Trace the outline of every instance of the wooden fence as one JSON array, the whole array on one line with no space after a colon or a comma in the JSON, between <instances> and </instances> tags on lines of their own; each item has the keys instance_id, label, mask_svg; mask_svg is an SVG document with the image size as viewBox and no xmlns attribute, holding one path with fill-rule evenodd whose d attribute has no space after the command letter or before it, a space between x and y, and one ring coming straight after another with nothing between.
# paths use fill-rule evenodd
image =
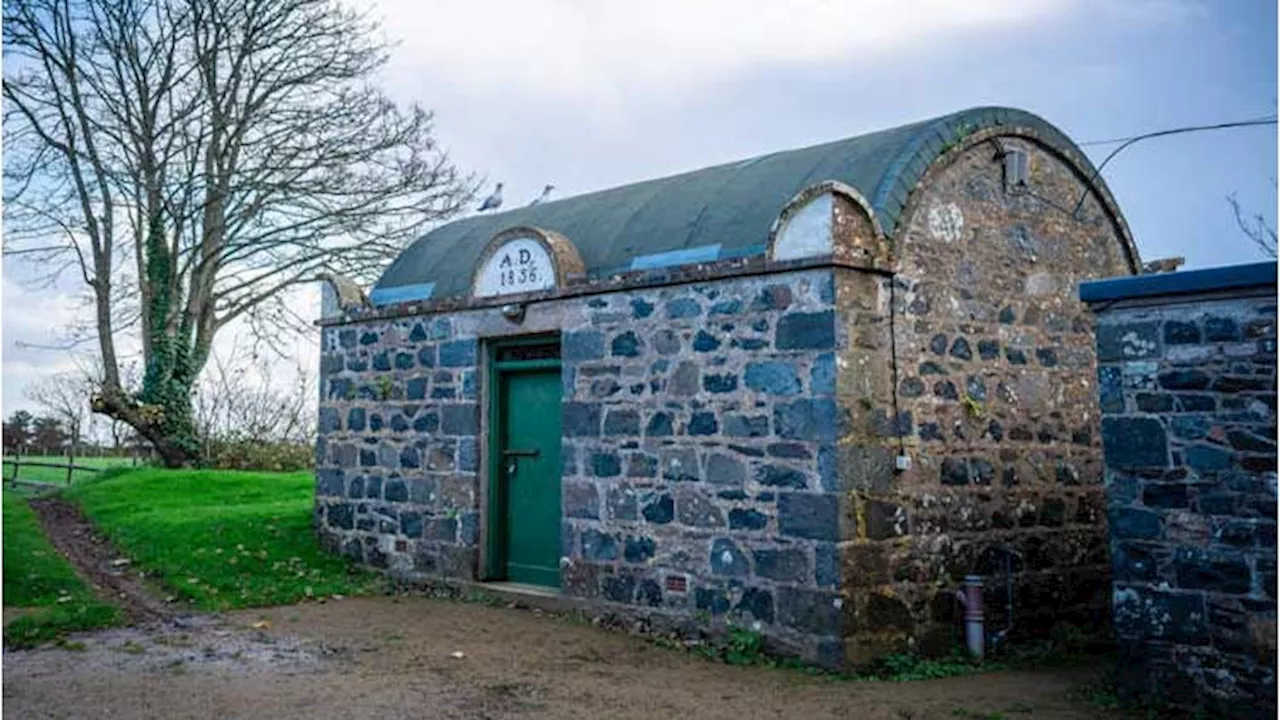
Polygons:
<instances>
[{"instance_id":1,"label":"wooden fence","mask_svg":"<svg viewBox=\"0 0 1280 720\"><path fill-rule=\"evenodd\" d=\"M94 473L100 472L103 468L78 465L72 462L60 463L32 460L27 457L17 456L13 458L4 458L2 464L13 466L13 474L7 481L14 486L20 484L47 487L54 487L58 484L41 481L19 479L21 467L38 467L60 469L66 469L66 485L70 486L73 481L73 475L76 471Z\"/></svg>"}]
</instances>

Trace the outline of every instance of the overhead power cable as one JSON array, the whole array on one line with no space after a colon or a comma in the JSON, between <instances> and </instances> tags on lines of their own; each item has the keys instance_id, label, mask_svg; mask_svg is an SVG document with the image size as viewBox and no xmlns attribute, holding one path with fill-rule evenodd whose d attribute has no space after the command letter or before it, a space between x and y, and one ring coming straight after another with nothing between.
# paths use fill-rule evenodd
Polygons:
<instances>
[{"instance_id":1,"label":"overhead power cable","mask_svg":"<svg viewBox=\"0 0 1280 720\"><path fill-rule=\"evenodd\" d=\"M1118 147L1111 151L1095 169L1089 179L1085 189L1073 210L1073 215L1078 213L1088 195L1088 189L1100 175L1104 167L1119 153L1130 146L1140 141L1153 138L1193 132L1277 124L1277 116L1273 115L1260 118L1208 125L1190 126L1156 131L1126 138L1085 142L1078 145L1084 146L1120 143Z\"/></svg>"}]
</instances>

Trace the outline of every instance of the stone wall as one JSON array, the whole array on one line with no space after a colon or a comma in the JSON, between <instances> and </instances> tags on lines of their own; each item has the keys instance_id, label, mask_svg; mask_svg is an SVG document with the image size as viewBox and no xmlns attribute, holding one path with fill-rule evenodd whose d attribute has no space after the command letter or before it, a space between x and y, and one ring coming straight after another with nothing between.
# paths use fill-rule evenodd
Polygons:
<instances>
[{"instance_id":1,"label":"stone wall","mask_svg":"<svg viewBox=\"0 0 1280 720\"><path fill-rule=\"evenodd\" d=\"M1120 641L1123 686L1131 691L1178 705L1204 705L1216 716L1275 717L1276 707L1275 662L1276 606L1276 300L1273 264L1269 270L1271 285L1260 298L1256 288L1232 296L1180 295L1151 298L1134 305L1097 310L1098 376L1114 588L1114 619Z\"/></svg>"},{"instance_id":2,"label":"stone wall","mask_svg":"<svg viewBox=\"0 0 1280 720\"><path fill-rule=\"evenodd\" d=\"M560 331L563 381L563 592L609 607L708 626L726 619L758 627L784 650L829 664L839 664L840 606L836 544L840 514L833 448L836 435L834 286L829 268L546 301L531 305L521 325L509 323L496 307L327 327L323 332L320 438L317 449L317 527L325 546L402 577L480 579L482 478L481 339Z\"/></svg>"},{"instance_id":3,"label":"stone wall","mask_svg":"<svg viewBox=\"0 0 1280 720\"><path fill-rule=\"evenodd\" d=\"M403 577L422 575L475 579L479 540L479 466L478 341L460 331L458 318L441 317L369 322L323 330L320 382L319 436L317 444L317 521L322 544L359 562Z\"/></svg>"},{"instance_id":4,"label":"stone wall","mask_svg":"<svg viewBox=\"0 0 1280 720\"><path fill-rule=\"evenodd\" d=\"M579 325L566 327L563 343L565 398L564 551L571 560L564 573L564 590L572 595L655 608L684 616L727 617L758 626L799 653L819 661L840 644L836 541L839 507L832 453L835 421L833 289L830 270L800 273L590 298Z\"/></svg>"},{"instance_id":5,"label":"stone wall","mask_svg":"<svg viewBox=\"0 0 1280 720\"><path fill-rule=\"evenodd\" d=\"M1000 146L976 135L939 160L911 196L898 231L896 280L842 269L836 274L841 348L837 398L849 417L838 446L839 474L846 497L842 547L848 660L854 665L889 651L947 651L957 641L955 590L966 573L986 575L989 628L1004 626L1006 549L1014 576L1015 632L1041 632L1057 621L1094 623L1106 613L1107 571L1091 318L1075 292L1082 279L1129 274L1135 266L1117 219L1089 193L1077 218L1071 211L1086 189L1082 178L1066 163L1029 139L1000 138ZM1031 170L1028 188L1005 188L1000 149L1027 151ZM909 456L911 469L894 474L896 455ZM883 360L896 353L896 366Z\"/></svg>"}]
</instances>

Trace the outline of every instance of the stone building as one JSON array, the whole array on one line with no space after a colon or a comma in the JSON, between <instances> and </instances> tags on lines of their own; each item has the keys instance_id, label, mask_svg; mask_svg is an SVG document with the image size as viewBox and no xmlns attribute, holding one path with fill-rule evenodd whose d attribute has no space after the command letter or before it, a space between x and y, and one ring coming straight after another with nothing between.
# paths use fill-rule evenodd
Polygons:
<instances>
[{"instance_id":1,"label":"stone building","mask_svg":"<svg viewBox=\"0 0 1280 720\"><path fill-rule=\"evenodd\" d=\"M1212 717L1276 717L1276 441L1276 263L1269 263L1084 283L1080 294L1097 312L1098 378L1114 590L1114 619L1121 652L1122 688L1143 696L1209 712Z\"/></svg>"},{"instance_id":2,"label":"stone building","mask_svg":"<svg viewBox=\"0 0 1280 720\"><path fill-rule=\"evenodd\" d=\"M1015 630L1034 630L1053 618L1093 620L1105 611L1108 587L1091 319L1076 295L1081 280L1137 273L1139 258L1117 206L1083 154L1061 131L1023 110L980 108L858 137L447 224L421 238L390 266L364 302L330 302L324 326L315 523L325 546L398 576L540 586L603 610L701 628L739 622L760 629L775 648L833 666L859 663L891 650L947 648L954 642L955 583L967 573L989 574L992 626L1005 624L1004 587L1013 587Z\"/></svg>"}]
</instances>

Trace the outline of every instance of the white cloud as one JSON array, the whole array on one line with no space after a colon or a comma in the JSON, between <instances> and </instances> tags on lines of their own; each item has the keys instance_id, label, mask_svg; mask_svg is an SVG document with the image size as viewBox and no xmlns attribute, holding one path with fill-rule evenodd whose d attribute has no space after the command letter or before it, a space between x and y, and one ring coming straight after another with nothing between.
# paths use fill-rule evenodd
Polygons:
<instances>
[{"instance_id":1,"label":"white cloud","mask_svg":"<svg viewBox=\"0 0 1280 720\"><path fill-rule=\"evenodd\" d=\"M16 274L6 270L2 284L2 337L4 345L0 352L3 369L3 392L0 411L6 416L17 409L34 407L23 394L28 384L48 375L75 369L75 359L66 351L45 349L59 344L64 338L64 329L86 317L83 302L73 294L53 288L42 289L26 286Z\"/></svg>"},{"instance_id":2,"label":"white cloud","mask_svg":"<svg viewBox=\"0 0 1280 720\"><path fill-rule=\"evenodd\" d=\"M85 342L71 350L65 349L66 328L93 321L93 309L84 299L56 285L48 288L31 285L24 278L22 264L8 263L5 268L2 286L2 323L0 356L3 370L2 397L0 415L7 417L18 408L40 413L38 406L26 397L26 389L42 379L61 372L80 372L93 367L98 348L96 341ZM281 357L263 347L263 358L271 368L269 375L273 382L284 384L294 383L299 366L314 376L319 364L319 334L318 330L304 334L281 333L277 344L287 357ZM246 323L236 320L215 337L214 352L233 362L250 361L251 335ZM289 299L289 305L304 318L319 317L319 287L304 287L294 292ZM136 332L116 332L116 351L121 363L140 361L141 342Z\"/></svg>"},{"instance_id":3,"label":"white cloud","mask_svg":"<svg viewBox=\"0 0 1280 720\"><path fill-rule=\"evenodd\" d=\"M736 72L782 64L815 64L850 57L888 60L892 53L925 52L931 39L1041 21L1070 7L1068 0L984 0L978 3L949 0L792 0L788 2L736 0L613 0L597 1L545 0L475 2L471 0L354 0L384 20L384 32L402 43L393 54L392 81L411 96L447 83L463 93L562 98L620 99L638 90L680 91Z\"/></svg>"}]
</instances>

